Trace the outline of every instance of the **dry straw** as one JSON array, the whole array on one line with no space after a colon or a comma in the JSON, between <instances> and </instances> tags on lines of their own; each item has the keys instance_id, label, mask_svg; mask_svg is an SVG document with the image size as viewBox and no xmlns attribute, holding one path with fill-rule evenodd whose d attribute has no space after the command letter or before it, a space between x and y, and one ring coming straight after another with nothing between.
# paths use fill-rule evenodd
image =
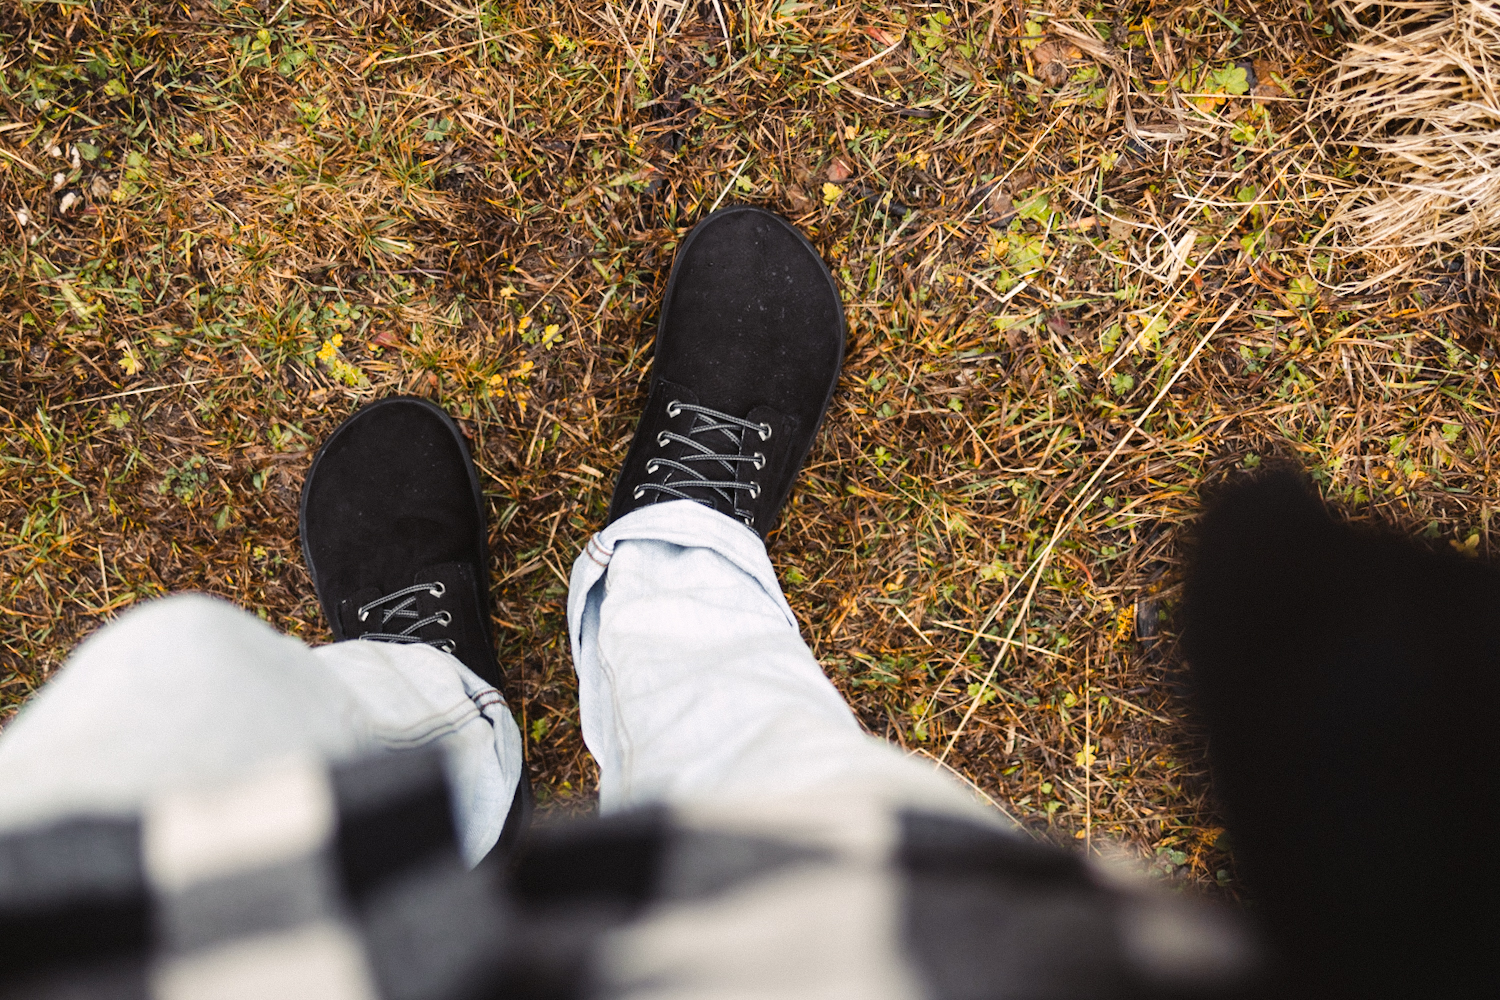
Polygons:
<instances>
[{"instance_id":1,"label":"dry straw","mask_svg":"<svg viewBox=\"0 0 1500 1000\"><path fill-rule=\"evenodd\" d=\"M1332 138L1361 150L1366 181L1345 200L1334 220L1349 227L1363 250L1405 256L1418 249L1441 244L1460 251L1493 244L1500 231L1500 3L1495 0L1418 0L1414 2L1343 2L1335 6L1358 35L1329 73L1313 107L1336 126Z\"/></svg>"}]
</instances>

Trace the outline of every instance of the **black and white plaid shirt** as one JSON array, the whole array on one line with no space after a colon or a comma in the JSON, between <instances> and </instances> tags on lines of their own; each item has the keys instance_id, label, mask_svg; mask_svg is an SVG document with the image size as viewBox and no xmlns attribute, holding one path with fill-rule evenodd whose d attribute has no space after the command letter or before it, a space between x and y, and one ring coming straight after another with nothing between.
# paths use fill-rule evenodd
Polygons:
<instances>
[{"instance_id":1,"label":"black and white plaid shirt","mask_svg":"<svg viewBox=\"0 0 1500 1000\"><path fill-rule=\"evenodd\" d=\"M434 751L378 756L342 766L290 765L231 788L165 796L132 818L76 818L0 835L0 997L133 998L160 1000L305 997L326 1000L505 998L974 998L1186 997L1240 995L1255 981L1255 951L1237 921L1221 909L1124 887L1078 856L981 823L918 811L845 809L835 800L779 820L780 807L657 808L535 830L518 856L469 873L458 858L440 757Z\"/></svg>"}]
</instances>

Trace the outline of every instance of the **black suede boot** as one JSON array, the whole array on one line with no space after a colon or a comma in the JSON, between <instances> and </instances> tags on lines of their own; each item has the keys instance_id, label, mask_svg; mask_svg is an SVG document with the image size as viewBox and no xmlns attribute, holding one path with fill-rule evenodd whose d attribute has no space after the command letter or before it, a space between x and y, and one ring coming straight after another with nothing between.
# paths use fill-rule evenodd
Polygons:
<instances>
[{"instance_id":1,"label":"black suede boot","mask_svg":"<svg viewBox=\"0 0 1500 1000\"><path fill-rule=\"evenodd\" d=\"M489 561L483 502L477 475L461 432L444 411L427 400L395 396L364 406L340 425L324 443L307 474L301 498L300 531L304 556L320 602L337 640L366 639L399 643L427 643L451 653L488 683L502 689L503 676L496 662L489 612ZM500 840L509 849L525 822L530 790L523 764L522 779Z\"/></svg>"},{"instance_id":2,"label":"black suede boot","mask_svg":"<svg viewBox=\"0 0 1500 1000\"><path fill-rule=\"evenodd\" d=\"M814 248L785 219L752 206L734 206L711 214L696 226L677 252L661 309L648 402L612 496L610 521L652 503L689 498L743 522L764 539L771 530L811 446L839 377L845 338L844 319L835 282Z\"/></svg>"},{"instance_id":3,"label":"black suede boot","mask_svg":"<svg viewBox=\"0 0 1500 1000\"><path fill-rule=\"evenodd\" d=\"M479 482L460 431L438 406L418 398L393 397L365 406L340 425L322 446L305 479L300 516L303 551L319 598L337 640L364 638L403 643L425 642L452 653L486 681L499 687L501 676L494 655L488 609L488 550Z\"/></svg>"}]
</instances>

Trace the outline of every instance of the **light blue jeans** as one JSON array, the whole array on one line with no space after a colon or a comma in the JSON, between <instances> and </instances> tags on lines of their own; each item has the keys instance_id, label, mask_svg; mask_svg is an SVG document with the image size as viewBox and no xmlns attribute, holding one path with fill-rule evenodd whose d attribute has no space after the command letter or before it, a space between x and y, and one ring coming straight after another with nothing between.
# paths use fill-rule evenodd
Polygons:
<instances>
[{"instance_id":1,"label":"light blue jeans","mask_svg":"<svg viewBox=\"0 0 1500 1000\"><path fill-rule=\"evenodd\" d=\"M485 856L501 832L523 766L521 736L503 697L454 658L429 646L352 641L311 648L221 600L182 594L143 605L91 636L0 735L0 827L28 826L65 813L135 811L160 790L218 784L298 758L344 759L376 750L437 744L445 749L461 845L471 865ZM995 819L963 786L865 733L804 644L759 537L739 523L689 500L641 508L594 536L573 566L568 612L584 739L601 766L600 807L609 810L656 801L713 809L716 803L858 801L861 811L899 803Z\"/></svg>"}]
</instances>

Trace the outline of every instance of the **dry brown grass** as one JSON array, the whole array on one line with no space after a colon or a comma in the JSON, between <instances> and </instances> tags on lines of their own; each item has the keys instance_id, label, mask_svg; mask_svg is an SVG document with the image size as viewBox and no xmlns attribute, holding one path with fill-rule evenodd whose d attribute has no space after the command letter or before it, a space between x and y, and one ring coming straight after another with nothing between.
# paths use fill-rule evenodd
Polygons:
<instances>
[{"instance_id":1,"label":"dry brown grass","mask_svg":"<svg viewBox=\"0 0 1500 1000\"><path fill-rule=\"evenodd\" d=\"M1391 254L1390 269L1400 268L1413 254L1398 252L1436 246L1459 250L1494 247L1500 235L1500 3L1484 0L1415 0L1408 2L1341 0L1335 6L1356 33L1318 93L1314 108L1334 122L1334 138L1364 151L1372 161L1362 172L1361 185L1348 193L1334 220L1353 229L1353 244L1363 250Z\"/></svg>"},{"instance_id":2,"label":"dry brown grass","mask_svg":"<svg viewBox=\"0 0 1500 1000\"><path fill-rule=\"evenodd\" d=\"M793 217L823 251L843 286L851 330L844 382L771 552L809 642L869 730L948 766L1040 835L1124 847L1172 878L1235 887L1173 652L1172 617L1186 525L1204 483L1277 456L1297 458L1337 503L1488 553L1493 415L1500 404L1482 301L1465 272L1419 254L1385 291L1360 290L1371 265L1319 249L1329 206L1357 180L1306 116L1305 99L1339 50L1338 28L1306 3L1217 8L1159 3L1028 13L1010 4L580 3L315 2L263 6L227 0L81 7L8 1L0 9L0 603L4 704L18 705L88 632L131 603L180 588L218 592L313 642L328 637L298 555L294 516L301 476L319 439L362 401L400 390L439 399L470 431L491 507L498 633L546 809L588 809L595 777L580 740L563 614L567 564L604 517L610 480L632 431L649 362L653 315L676 241L717 202L751 200Z\"/></svg>"}]
</instances>

